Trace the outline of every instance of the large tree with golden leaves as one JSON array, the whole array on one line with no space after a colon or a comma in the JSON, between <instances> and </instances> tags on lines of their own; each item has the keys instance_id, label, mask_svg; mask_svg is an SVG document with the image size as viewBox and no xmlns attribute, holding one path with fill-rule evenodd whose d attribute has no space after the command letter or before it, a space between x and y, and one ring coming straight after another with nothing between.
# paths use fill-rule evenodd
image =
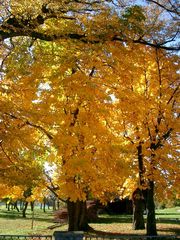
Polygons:
<instances>
[{"instance_id":1,"label":"large tree with golden leaves","mask_svg":"<svg viewBox=\"0 0 180 240\"><path fill-rule=\"evenodd\" d=\"M90 193L103 201L110 199L113 194L121 194L125 179L139 173L139 186L147 188L150 210L153 214L149 216L147 233L151 235L156 234L154 218L153 196L155 177L155 172L161 172L161 176L171 176L165 166L162 172L155 160L163 146L175 147L176 137L176 129L171 128L172 122L177 120L176 101L173 101L177 93L176 74L177 76L175 57L167 55L166 51L162 52L158 49L171 50L178 50L176 40L178 32L176 22L176 11L171 19L167 14L168 5L158 4L154 1L149 5L141 6L123 3L118 1L113 4L109 1L38 1L35 5L33 0L28 5L23 1L11 1L11 3L5 1L1 8L2 14L0 32L2 42L1 49L1 82L1 123L2 127L1 152L4 160L3 169L10 167L21 171L22 163L25 172L35 171L37 178L27 179L29 185L42 179L46 182L42 174L42 160L45 156L50 155L46 160L55 164L55 175L53 179L53 186L46 185L60 197L67 200L70 219L69 230L82 230L88 227L85 215L85 201ZM139 168L134 168L134 163L129 168L129 159L135 157L134 152L138 157ZM170 155L176 168L176 151L166 150L166 157ZM16 174L14 178L21 183L26 175ZM173 187L178 182L173 179L171 183ZM134 147L129 150L129 142ZM174 40L176 44L170 45ZM173 81L169 80L171 74ZM13 179L8 176L9 181Z\"/></svg>"}]
</instances>

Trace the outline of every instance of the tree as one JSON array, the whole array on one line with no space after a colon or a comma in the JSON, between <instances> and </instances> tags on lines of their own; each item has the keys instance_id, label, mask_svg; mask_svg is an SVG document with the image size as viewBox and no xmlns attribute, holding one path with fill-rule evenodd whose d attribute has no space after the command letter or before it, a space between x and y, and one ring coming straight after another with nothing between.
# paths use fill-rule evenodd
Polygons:
<instances>
[{"instance_id":1,"label":"tree","mask_svg":"<svg viewBox=\"0 0 180 240\"><path fill-rule=\"evenodd\" d=\"M166 16L170 23L163 22L163 14L161 10L163 9L167 10L166 1L158 5L156 1L146 1L151 3L148 7L136 6L130 6L126 0L124 4L111 1L64 1L58 2L41 0L34 4L33 0L26 6L25 2L10 1L12 2L5 1L1 8L2 15L1 20L1 26L0 30L1 40L18 36L27 36L33 39L41 39L47 41L55 41L59 39L65 40L66 39L78 40L84 43L93 43L95 44L106 41L114 41L139 43L145 45L149 45L158 48L163 48L169 50L177 50L180 48L175 44L170 46L166 43L171 43L177 39L178 37L177 19L170 19L169 16ZM140 32L136 25L140 14L142 17L142 11L144 11L146 19L139 19L145 23L145 27ZM125 8L127 22L123 22L123 14ZM129 35L129 29L136 34ZM177 9L174 5L173 11ZM103 19L100 24L99 19ZM151 14L155 11L155 15ZM157 7L160 7L160 12ZM154 3L156 4L154 9Z\"/></svg>"},{"instance_id":2,"label":"tree","mask_svg":"<svg viewBox=\"0 0 180 240\"><path fill-rule=\"evenodd\" d=\"M69 213L69 230L86 230L88 227L86 216L86 201L90 194L104 202L112 198L120 189L125 179L129 174L126 164L122 162L120 152L118 147L120 143L118 138L109 129L106 122L106 115L113 109L113 104L109 97L108 88L101 78L101 68L103 69L103 63L98 55L97 48L90 52L88 47L81 49L82 45L74 47L70 42L52 44L48 43L38 42L37 46L28 54L33 55L28 68L26 62L23 61L24 55L22 53L22 60L20 66L17 65L13 72L8 70L13 62L16 61L19 47L9 58L7 62L6 75L4 79L4 83L10 79L12 84L8 89L8 94L9 104L14 107L6 113L12 120L18 120L20 125L19 134L23 131L28 132L30 130L33 137L29 139L29 151L31 146L37 155L38 160L38 150L41 151L42 144L44 144L45 161L55 164L53 183L47 179L47 187L54 192L59 198L63 199L67 202ZM36 133L39 138L39 148L34 142L36 139ZM62 50L60 55L54 55L60 49ZM87 57L92 60L87 63ZM118 174L121 170L122 174Z\"/></svg>"},{"instance_id":3,"label":"tree","mask_svg":"<svg viewBox=\"0 0 180 240\"><path fill-rule=\"evenodd\" d=\"M145 198L147 210L147 235L156 235L155 210L154 199L155 183L158 185L163 183L170 191L172 184L177 182L178 168L177 156L178 152L177 147L177 129L178 115L177 111L178 93L179 86L177 81L178 77L177 62L179 58L175 55L168 55L164 52L156 49L144 48L136 49L127 47L127 51L131 51L128 59L122 59L125 66L131 65L128 69L132 69L127 76L124 70L125 77L122 73L123 66L121 58L118 58L119 53L112 46L112 54L116 60L114 63L114 83L116 80L116 89L111 89L116 98L119 110L120 120L124 126L124 137L134 149L136 154L137 164L138 182L137 187L142 190L146 189L146 196ZM130 56L137 60L134 66ZM119 124L116 129L118 133ZM128 61L127 65L124 61Z\"/></svg>"}]
</instances>

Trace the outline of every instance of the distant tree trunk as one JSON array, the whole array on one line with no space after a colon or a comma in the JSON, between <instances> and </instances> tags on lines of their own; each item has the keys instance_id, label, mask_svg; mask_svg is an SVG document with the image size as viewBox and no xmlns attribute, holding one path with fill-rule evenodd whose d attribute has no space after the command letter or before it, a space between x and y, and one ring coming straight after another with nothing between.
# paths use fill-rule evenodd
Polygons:
<instances>
[{"instance_id":1,"label":"distant tree trunk","mask_svg":"<svg viewBox=\"0 0 180 240\"><path fill-rule=\"evenodd\" d=\"M146 203L147 209L147 235L150 236L156 236L157 234L156 224L155 211L154 194L154 183L153 181L149 181L149 188L147 190L147 199Z\"/></svg>"},{"instance_id":2,"label":"distant tree trunk","mask_svg":"<svg viewBox=\"0 0 180 240\"><path fill-rule=\"evenodd\" d=\"M60 202L61 201L57 200L57 209L60 209Z\"/></svg>"},{"instance_id":3,"label":"distant tree trunk","mask_svg":"<svg viewBox=\"0 0 180 240\"><path fill-rule=\"evenodd\" d=\"M143 218L144 206L144 200L142 192L138 187L133 193L132 199L133 205L133 229L136 230L145 229L144 216Z\"/></svg>"},{"instance_id":4,"label":"distant tree trunk","mask_svg":"<svg viewBox=\"0 0 180 240\"><path fill-rule=\"evenodd\" d=\"M50 202L48 198L47 202L47 206L49 210L50 208Z\"/></svg>"},{"instance_id":5,"label":"distant tree trunk","mask_svg":"<svg viewBox=\"0 0 180 240\"><path fill-rule=\"evenodd\" d=\"M45 214L46 210L46 198L44 198L43 201L43 211Z\"/></svg>"},{"instance_id":6,"label":"distant tree trunk","mask_svg":"<svg viewBox=\"0 0 180 240\"><path fill-rule=\"evenodd\" d=\"M10 203L7 204L8 211L10 211Z\"/></svg>"},{"instance_id":7,"label":"distant tree trunk","mask_svg":"<svg viewBox=\"0 0 180 240\"><path fill-rule=\"evenodd\" d=\"M68 231L87 231L89 228L87 216L87 210L86 201L81 201L77 200L76 202L71 202L69 199L67 202L68 215L69 225Z\"/></svg>"},{"instance_id":8,"label":"distant tree trunk","mask_svg":"<svg viewBox=\"0 0 180 240\"><path fill-rule=\"evenodd\" d=\"M56 200L54 199L52 201L53 205L53 209L55 212L56 208Z\"/></svg>"},{"instance_id":9,"label":"distant tree trunk","mask_svg":"<svg viewBox=\"0 0 180 240\"><path fill-rule=\"evenodd\" d=\"M23 210L23 202L24 201L20 200L20 210Z\"/></svg>"},{"instance_id":10,"label":"distant tree trunk","mask_svg":"<svg viewBox=\"0 0 180 240\"><path fill-rule=\"evenodd\" d=\"M14 209L16 209L19 213L19 207L18 209L17 201L15 201L14 204Z\"/></svg>"},{"instance_id":11,"label":"distant tree trunk","mask_svg":"<svg viewBox=\"0 0 180 240\"><path fill-rule=\"evenodd\" d=\"M30 202L31 208L32 213L34 209L34 201L32 201Z\"/></svg>"},{"instance_id":12,"label":"distant tree trunk","mask_svg":"<svg viewBox=\"0 0 180 240\"><path fill-rule=\"evenodd\" d=\"M28 206L28 202L25 200L32 195L32 190L30 186L29 188L28 188L24 191L23 195L25 199L23 208L22 213L23 213L23 217L26 218L26 211Z\"/></svg>"},{"instance_id":13,"label":"distant tree trunk","mask_svg":"<svg viewBox=\"0 0 180 240\"><path fill-rule=\"evenodd\" d=\"M23 218L26 218L26 211L28 206L28 202L25 202L24 205L22 212L23 216Z\"/></svg>"}]
</instances>

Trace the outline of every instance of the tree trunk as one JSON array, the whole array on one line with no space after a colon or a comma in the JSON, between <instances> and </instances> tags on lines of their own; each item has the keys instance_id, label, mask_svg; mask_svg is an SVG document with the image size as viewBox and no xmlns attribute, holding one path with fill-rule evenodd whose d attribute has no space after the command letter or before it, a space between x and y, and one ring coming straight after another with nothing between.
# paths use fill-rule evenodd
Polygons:
<instances>
[{"instance_id":1,"label":"tree trunk","mask_svg":"<svg viewBox=\"0 0 180 240\"><path fill-rule=\"evenodd\" d=\"M26 211L28 206L28 202L25 202L24 207L22 211L23 215L23 218L26 218Z\"/></svg>"},{"instance_id":2,"label":"tree trunk","mask_svg":"<svg viewBox=\"0 0 180 240\"><path fill-rule=\"evenodd\" d=\"M14 209L16 209L19 213L19 210L18 205L16 200L14 203Z\"/></svg>"},{"instance_id":3,"label":"tree trunk","mask_svg":"<svg viewBox=\"0 0 180 240\"><path fill-rule=\"evenodd\" d=\"M56 209L56 201L57 200L53 199L53 211L57 210Z\"/></svg>"},{"instance_id":4,"label":"tree trunk","mask_svg":"<svg viewBox=\"0 0 180 240\"><path fill-rule=\"evenodd\" d=\"M71 202L69 199L67 202L68 215L69 225L68 231L87 231L89 228L87 217L87 210L86 201L81 201L77 200L76 202Z\"/></svg>"},{"instance_id":5,"label":"tree trunk","mask_svg":"<svg viewBox=\"0 0 180 240\"><path fill-rule=\"evenodd\" d=\"M34 201L32 201L30 202L31 208L32 213L34 210Z\"/></svg>"},{"instance_id":6,"label":"tree trunk","mask_svg":"<svg viewBox=\"0 0 180 240\"><path fill-rule=\"evenodd\" d=\"M147 200L146 204L147 208L147 235L150 236L156 236L157 234L156 224L155 211L154 194L154 183L151 179L149 182L149 188L147 190Z\"/></svg>"},{"instance_id":7,"label":"tree trunk","mask_svg":"<svg viewBox=\"0 0 180 240\"><path fill-rule=\"evenodd\" d=\"M144 220L143 213L145 209L145 203L143 193L141 189L140 188L136 188L136 189L133 193L132 197L133 207L133 229L136 230L145 229L145 225ZM143 175L145 171L143 161L142 144L142 142L140 141L138 146L137 147L138 164L139 174L139 185L142 186L143 186L144 182L144 178Z\"/></svg>"},{"instance_id":8,"label":"tree trunk","mask_svg":"<svg viewBox=\"0 0 180 240\"><path fill-rule=\"evenodd\" d=\"M144 200L142 192L138 187L133 193L132 199L133 205L133 229L136 230L145 229L145 226L143 214L145 208L144 205Z\"/></svg>"},{"instance_id":9,"label":"tree trunk","mask_svg":"<svg viewBox=\"0 0 180 240\"><path fill-rule=\"evenodd\" d=\"M57 208L59 211L60 207L60 203L58 199L57 201Z\"/></svg>"},{"instance_id":10,"label":"tree trunk","mask_svg":"<svg viewBox=\"0 0 180 240\"><path fill-rule=\"evenodd\" d=\"M23 210L23 202L24 201L20 200L20 210Z\"/></svg>"},{"instance_id":11,"label":"tree trunk","mask_svg":"<svg viewBox=\"0 0 180 240\"><path fill-rule=\"evenodd\" d=\"M46 200L44 198L43 205L43 211L45 214L46 210Z\"/></svg>"},{"instance_id":12,"label":"tree trunk","mask_svg":"<svg viewBox=\"0 0 180 240\"><path fill-rule=\"evenodd\" d=\"M10 203L7 204L8 210L9 212L10 210Z\"/></svg>"}]
</instances>

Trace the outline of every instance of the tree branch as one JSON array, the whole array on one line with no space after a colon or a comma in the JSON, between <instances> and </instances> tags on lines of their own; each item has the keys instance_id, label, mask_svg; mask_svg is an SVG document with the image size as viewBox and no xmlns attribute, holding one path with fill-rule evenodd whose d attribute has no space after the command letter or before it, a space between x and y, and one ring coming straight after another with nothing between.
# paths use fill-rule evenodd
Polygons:
<instances>
[{"instance_id":1,"label":"tree branch","mask_svg":"<svg viewBox=\"0 0 180 240\"><path fill-rule=\"evenodd\" d=\"M167 102L167 104L169 104L178 90L179 89L179 85L178 85L173 92L171 96Z\"/></svg>"},{"instance_id":2,"label":"tree branch","mask_svg":"<svg viewBox=\"0 0 180 240\"><path fill-rule=\"evenodd\" d=\"M152 47L158 49L162 49L170 51L178 51L180 50L180 46L165 46L166 42L160 43L149 42L141 38L135 40L131 40L123 39L122 38L118 36L115 36L111 39L115 41L126 42L126 43L132 41L132 42L137 44L141 44Z\"/></svg>"},{"instance_id":3,"label":"tree branch","mask_svg":"<svg viewBox=\"0 0 180 240\"><path fill-rule=\"evenodd\" d=\"M164 133L158 141L157 143L152 142L151 145L151 149L155 150L162 146L163 146L162 141L163 141L167 140L170 136L170 135L173 130L173 128L169 128L171 129L168 129L166 133Z\"/></svg>"},{"instance_id":4,"label":"tree branch","mask_svg":"<svg viewBox=\"0 0 180 240\"><path fill-rule=\"evenodd\" d=\"M19 118L12 114L6 113L4 113L13 119L17 119L22 120L23 124L21 127L27 125L29 125L30 126L38 129L42 132L51 140L53 139L53 136L45 129L43 127L36 124L34 124L28 120L23 121L25 120Z\"/></svg>"},{"instance_id":5,"label":"tree branch","mask_svg":"<svg viewBox=\"0 0 180 240\"><path fill-rule=\"evenodd\" d=\"M59 197L57 193L56 193L54 189L49 186L46 186L47 188L48 189L61 201L65 203L67 203L67 200L65 200Z\"/></svg>"},{"instance_id":6,"label":"tree branch","mask_svg":"<svg viewBox=\"0 0 180 240\"><path fill-rule=\"evenodd\" d=\"M49 34L41 32L36 30L37 28L35 27L42 25L44 22L45 18L44 18L40 15L39 14L39 18L30 22L28 27L26 21L27 20L19 20L14 17L7 20L0 27L0 41L2 41L8 38L10 38L20 36L25 36L30 37L34 39L38 39L46 41L53 41L58 39L67 40L67 39L80 41L84 43L88 43L95 44L103 42L107 42L116 41L128 43L128 42L132 42L137 44L141 44L152 47L164 49L170 51L176 51L180 50L180 46L166 46L167 41L165 41L160 43L156 43L145 40L141 38L137 39L129 39L125 37L123 38L121 37L117 34L113 36L110 38L108 35L103 37L103 39L101 35L96 35L96 38L93 39L88 37L86 34L80 34L76 32L60 34ZM169 40L168 40L169 43L171 41ZM173 37L172 42L174 39Z\"/></svg>"},{"instance_id":7,"label":"tree branch","mask_svg":"<svg viewBox=\"0 0 180 240\"><path fill-rule=\"evenodd\" d=\"M2 151L10 163L19 171L24 173L22 169L21 169L12 161L10 157L6 152L3 146L2 147L2 142L1 140L0 146Z\"/></svg>"},{"instance_id":8,"label":"tree branch","mask_svg":"<svg viewBox=\"0 0 180 240\"><path fill-rule=\"evenodd\" d=\"M160 1L151 0L147 0L147 2L153 3L157 5L162 8L168 12L176 14L179 16L180 11L179 13L178 9L178 5L177 7L172 4L171 5L172 8L169 8L164 5L160 3L158 2Z\"/></svg>"}]
</instances>

